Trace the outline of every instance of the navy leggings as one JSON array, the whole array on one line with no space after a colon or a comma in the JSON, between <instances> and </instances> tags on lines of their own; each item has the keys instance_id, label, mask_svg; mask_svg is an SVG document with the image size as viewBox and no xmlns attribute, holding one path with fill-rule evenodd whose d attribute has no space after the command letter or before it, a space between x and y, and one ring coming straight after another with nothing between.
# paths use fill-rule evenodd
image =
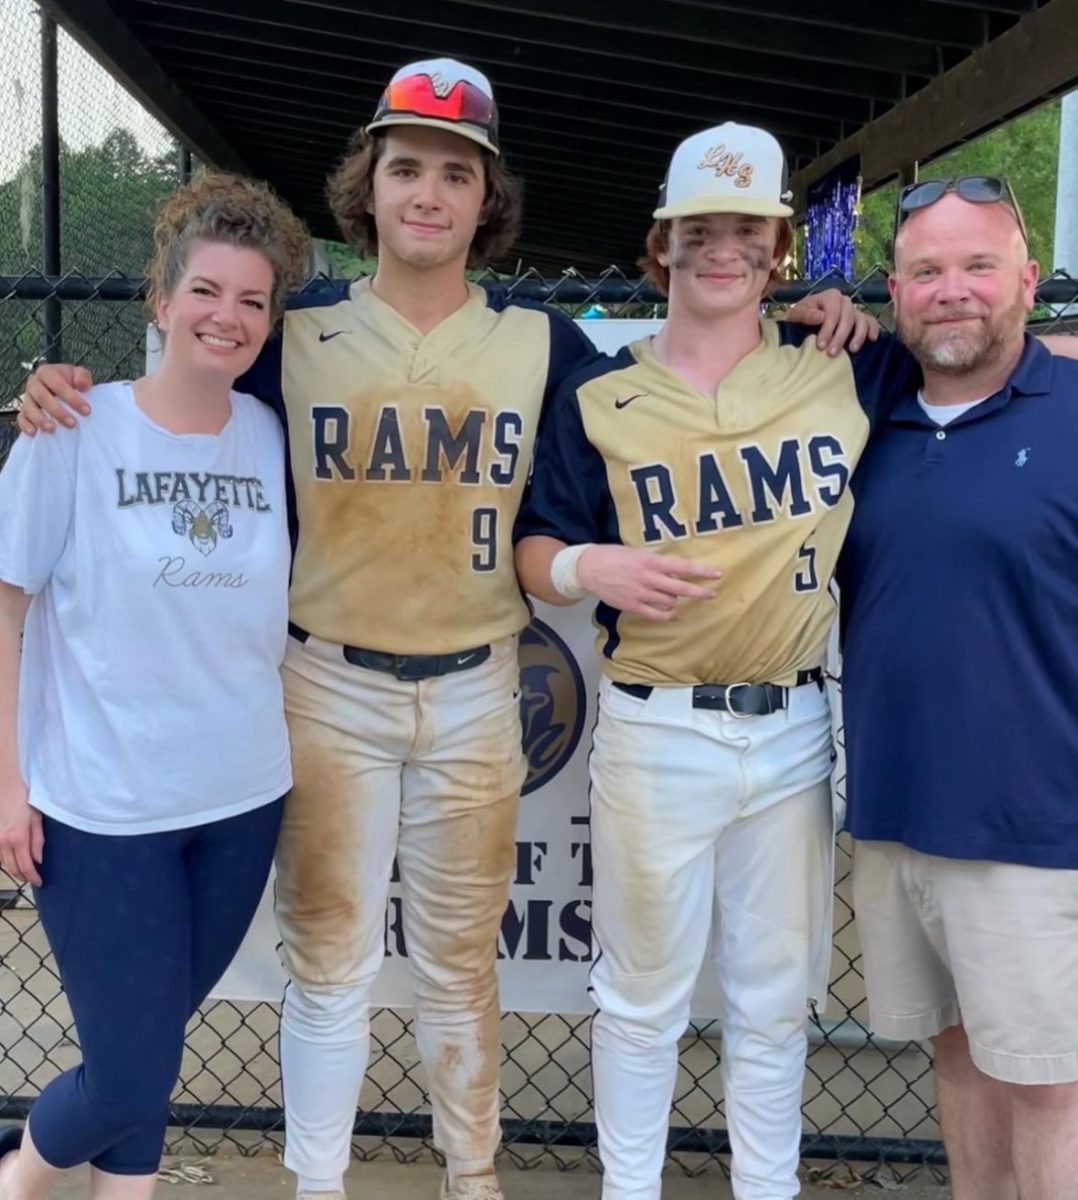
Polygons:
<instances>
[{"instance_id":1,"label":"navy leggings","mask_svg":"<svg viewBox=\"0 0 1078 1200\"><path fill-rule=\"evenodd\" d=\"M180 1070L186 1023L230 963L250 923L266 883L279 828L283 801L279 800L238 816L183 830L135 836L107 836L81 832L46 816L41 888L35 890L38 908L77 1027L83 1062L47 1084L30 1112L29 1127L35 1145L47 1163L62 1169L86 1162L115 1175L154 1174L161 1159L170 1096Z\"/></svg>"}]
</instances>

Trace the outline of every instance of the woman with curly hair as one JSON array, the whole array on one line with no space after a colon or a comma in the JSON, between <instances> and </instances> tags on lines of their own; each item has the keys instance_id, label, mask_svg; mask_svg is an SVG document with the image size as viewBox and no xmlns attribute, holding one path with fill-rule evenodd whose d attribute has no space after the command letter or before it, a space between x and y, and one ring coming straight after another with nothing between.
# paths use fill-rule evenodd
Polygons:
<instances>
[{"instance_id":1,"label":"woman with curly hair","mask_svg":"<svg viewBox=\"0 0 1078 1200\"><path fill-rule=\"evenodd\" d=\"M160 363L151 375L92 388L98 417L49 438L19 440L0 479L0 864L15 879L31 883L78 1031L83 1061L45 1086L25 1127L0 1131L1 1200L45 1200L61 1170L89 1161L94 1200L146 1200L154 1190L172 1089L180 1068L186 1022L229 964L252 918L267 879L291 772L279 670L286 644L289 555L282 428L270 408L232 386L258 355L306 263L307 235L295 215L262 184L227 175L205 173L167 199L156 222L149 303L164 343Z\"/></svg>"}]
</instances>

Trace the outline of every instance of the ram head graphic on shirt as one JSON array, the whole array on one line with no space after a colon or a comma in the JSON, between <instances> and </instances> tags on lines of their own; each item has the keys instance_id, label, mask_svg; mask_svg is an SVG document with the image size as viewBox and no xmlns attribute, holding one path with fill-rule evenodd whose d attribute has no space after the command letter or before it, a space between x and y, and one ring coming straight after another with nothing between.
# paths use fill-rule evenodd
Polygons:
<instances>
[{"instance_id":1,"label":"ram head graphic on shirt","mask_svg":"<svg viewBox=\"0 0 1078 1200\"><path fill-rule=\"evenodd\" d=\"M173 509L172 524L175 534L182 535L187 534L193 545L206 557L215 549L219 538L229 538L233 535L228 508L221 501L214 501L203 508L190 499L176 503Z\"/></svg>"}]
</instances>

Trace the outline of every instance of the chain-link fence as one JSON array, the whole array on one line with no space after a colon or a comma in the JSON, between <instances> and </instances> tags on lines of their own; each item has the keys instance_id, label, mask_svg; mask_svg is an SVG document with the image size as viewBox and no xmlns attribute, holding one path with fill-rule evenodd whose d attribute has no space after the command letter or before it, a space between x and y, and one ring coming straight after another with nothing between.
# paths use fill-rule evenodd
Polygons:
<instances>
[{"instance_id":1,"label":"chain-link fence","mask_svg":"<svg viewBox=\"0 0 1078 1200\"><path fill-rule=\"evenodd\" d=\"M809 1158L866 1163L870 1174L884 1164L888 1180L942 1164L928 1055L921 1045L882 1042L869 1034L857 939L849 897L849 849L842 837L837 861L835 947L828 1020L815 1020L804 1094L804 1155ZM246 1154L281 1144L282 1120L277 1049L277 1005L218 1001L207 1004L191 1021L181 1079L174 1097L170 1144L211 1152L228 1143ZM552 1164L565 1168L596 1164L587 1017L512 1012L502 1019L504 1155L519 1167ZM74 1029L29 894L0 878L0 1077L0 1117L22 1117L46 1080L78 1059ZM90 364L102 379L144 362L144 323L140 308L141 280L115 274L102 279L73 273L57 281L32 271L0 278L0 330L9 330L4 314L13 305L35 329L41 307L62 297L62 335L69 360ZM373 1017L373 1052L355 1127L354 1152L364 1159L388 1152L403 1161L431 1153L429 1106L406 1012L382 1009ZM727 1150L716 1022L696 1024L683 1040L670 1140L670 1157L687 1174L725 1168ZM569 272L554 282L528 273L502 283L512 292L558 305L575 316L602 313L596 319L662 315L661 299L640 282L613 270L594 280ZM1078 281L1058 273L1041 284L1035 326L1039 332L1078 331ZM0 340L2 401L18 392L29 350L23 339ZM135 332L125 346L103 351L96 328L81 318L90 303L125 314L105 326L110 345L123 318ZM886 320L884 279L877 272L848 290ZM820 285L794 282L776 295L777 302L794 299ZM841 753L834 786L843 791Z\"/></svg>"},{"instance_id":2,"label":"chain-link fence","mask_svg":"<svg viewBox=\"0 0 1078 1200\"><path fill-rule=\"evenodd\" d=\"M4 0L0 39L0 273L17 274L29 269L48 269L49 254L54 254L54 270L100 276L110 272L125 276L141 275L151 252L153 208L177 183L180 153L173 137L62 29L43 40L55 46L55 105L58 152L59 237L49 240L43 188L43 145L49 144L43 112L49 110L50 72L43 59L42 19L33 0ZM88 356L88 363L101 378L138 374L140 364L136 351L144 323L138 305L111 305L90 294L80 305L64 307L62 331L57 301L34 304L9 297L0 308L0 343L3 347L0 388L5 396L29 363L49 350L56 361L65 357L65 337Z\"/></svg>"}]
</instances>

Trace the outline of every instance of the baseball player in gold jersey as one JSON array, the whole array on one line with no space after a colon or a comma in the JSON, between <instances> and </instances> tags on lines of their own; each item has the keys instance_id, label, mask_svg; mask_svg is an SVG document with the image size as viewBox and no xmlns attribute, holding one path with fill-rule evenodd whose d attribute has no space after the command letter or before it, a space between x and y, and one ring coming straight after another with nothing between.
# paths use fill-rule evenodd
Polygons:
<instances>
[{"instance_id":1,"label":"baseball player in gold jersey","mask_svg":"<svg viewBox=\"0 0 1078 1200\"><path fill-rule=\"evenodd\" d=\"M807 1002L826 996L832 883L831 722L821 666L835 605L827 589L852 508L848 479L869 434L883 383L893 384L909 361L892 338L868 343L857 353L828 357L796 327L759 320L759 304L790 243L784 160L779 144L763 130L728 124L688 138L674 154L643 266L669 294L669 317L660 334L583 368L562 386L543 422L532 479L518 523L517 569L527 591L555 604L593 595L604 671L591 766L595 1017L591 1048L604 1200L657 1200L677 1064L677 1042L687 1025L694 985L712 934L723 1006L722 1068L737 1200L787 1200L796 1194Z\"/></svg>"},{"instance_id":2,"label":"baseball player in gold jersey","mask_svg":"<svg viewBox=\"0 0 1078 1200\"><path fill-rule=\"evenodd\" d=\"M379 256L374 278L297 299L287 313L277 361L264 360L249 382L252 391L280 403L288 429L297 526L284 687L296 786L288 799L278 854L277 909L289 982L282 1018L281 1047L287 1126L285 1162L299 1177L300 1194L342 1194L357 1099L369 1055L369 992L383 960L386 899L395 855L401 876L404 928L415 984L417 1042L431 1099L435 1142L447 1157L443 1200L501 1200L492 1160L499 1141L500 1018L495 971L497 930L507 901L519 793L526 771L521 745L516 636L530 618L513 570L511 536L544 395L591 351L576 327L558 312L514 302L465 281L465 264L505 250L516 233L519 211L513 184L498 160L497 117L490 84L480 72L449 59L406 66L392 78L375 115L330 183L330 200L348 241Z\"/></svg>"},{"instance_id":3,"label":"baseball player in gold jersey","mask_svg":"<svg viewBox=\"0 0 1078 1200\"><path fill-rule=\"evenodd\" d=\"M289 441L295 554L290 604L292 636L283 674L296 785L287 802L278 859L277 906L289 983L282 1018L281 1048L287 1128L285 1162L298 1175L300 1197L341 1197L358 1094L369 1054L369 992L383 959L385 899L395 854L400 867L405 931L415 979L417 1040L431 1098L435 1141L447 1157L444 1200L499 1200L492 1159L499 1139L499 1018L494 967L498 924L506 903L518 794L526 770L522 755L515 637L529 618L513 569L511 537L544 396L593 352L575 326L558 311L514 301L466 282L465 264L503 250L515 231L518 209L511 180L499 162L495 105L486 77L459 62L441 60L410 65L394 75L375 116L330 183L332 204L346 239L379 259L374 278L292 298L280 338L237 385L275 405ZM55 417L50 390L87 411L73 387L88 382L70 367L43 368L29 389ZM826 321L823 338L845 338L851 311L834 293L805 318Z\"/></svg>"}]
</instances>

